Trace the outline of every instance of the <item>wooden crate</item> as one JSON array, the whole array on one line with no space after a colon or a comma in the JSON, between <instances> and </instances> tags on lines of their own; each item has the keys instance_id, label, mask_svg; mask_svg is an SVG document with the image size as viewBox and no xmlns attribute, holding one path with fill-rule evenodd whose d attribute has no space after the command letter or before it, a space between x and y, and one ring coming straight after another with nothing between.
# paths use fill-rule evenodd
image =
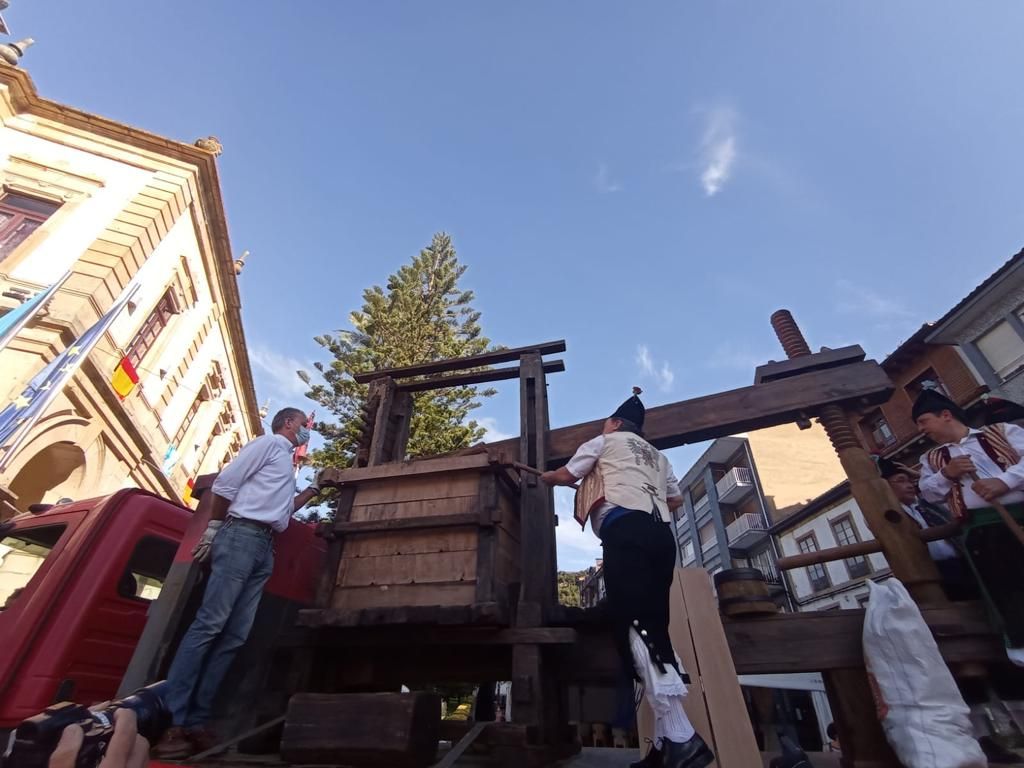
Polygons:
<instances>
[{"instance_id":1,"label":"wooden crate","mask_svg":"<svg viewBox=\"0 0 1024 768\"><path fill-rule=\"evenodd\" d=\"M428 608L438 608L453 621L507 622L510 590L520 581L520 520L518 490L514 478L484 454L386 465L347 472L346 486L356 485L348 517L335 526L344 541L328 609L334 624L376 624L410 620L410 614L429 617ZM461 616L454 609L466 609Z\"/></svg>"}]
</instances>

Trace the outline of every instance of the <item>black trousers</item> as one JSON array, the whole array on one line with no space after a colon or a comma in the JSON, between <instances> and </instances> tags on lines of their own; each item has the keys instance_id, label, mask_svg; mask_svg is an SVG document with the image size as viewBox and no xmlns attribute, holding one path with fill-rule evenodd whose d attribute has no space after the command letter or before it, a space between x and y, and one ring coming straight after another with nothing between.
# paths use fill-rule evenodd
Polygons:
<instances>
[{"instance_id":1,"label":"black trousers","mask_svg":"<svg viewBox=\"0 0 1024 768\"><path fill-rule=\"evenodd\" d=\"M616 642L625 667L638 680L629 643L629 628L635 628L647 644L652 659L663 671L666 664L678 669L668 633L670 596L676 561L676 544L669 525L650 513L639 511L630 511L601 529L603 552L603 566L608 605L615 628Z\"/></svg>"}]
</instances>

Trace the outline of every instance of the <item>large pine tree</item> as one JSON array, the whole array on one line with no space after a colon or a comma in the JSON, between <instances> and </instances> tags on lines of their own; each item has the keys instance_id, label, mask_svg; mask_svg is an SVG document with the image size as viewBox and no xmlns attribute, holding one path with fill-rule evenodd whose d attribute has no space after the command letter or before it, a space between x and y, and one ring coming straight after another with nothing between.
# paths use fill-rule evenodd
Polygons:
<instances>
[{"instance_id":1,"label":"large pine tree","mask_svg":"<svg viewBox=\"0 0 1024 768\"><path fill-rule=\"evenodd\" d=\"M480 313L472 309L473 293L458 287L467 266L460 264L449 234L437 233L428 247L389 277L385 289L375 285L363 292L363 308L349 315L352 328L314 338L334 359L329 363L315 362L314 367L322 375L323 383L312 383L308 373L298 373L311 388L307 395L325 408L336 418L336 423L322 422L316 425L327 444L310 457L315 466L349 467L354 460L360 428L361 410L369 387L355 383L352 374L486 352L491 342L481 334ZM494 389L479 390L475 387L461 387L416 394L407 453L411 457L443 453L468 446L483 438L484 430L475 420L467 420L472 410L480 406L479 398L494 395Z\"/></svg>"}]
</instances>

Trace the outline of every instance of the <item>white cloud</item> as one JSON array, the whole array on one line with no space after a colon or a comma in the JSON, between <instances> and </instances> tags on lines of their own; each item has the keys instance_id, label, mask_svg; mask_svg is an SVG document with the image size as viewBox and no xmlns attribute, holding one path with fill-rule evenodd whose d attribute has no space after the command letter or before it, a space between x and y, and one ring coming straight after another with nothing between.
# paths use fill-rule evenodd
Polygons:
<instances>
[{"instance_id":1,"label":"white cloud","mask_svg":"<svg viewBox=\"0 0 1024 768\"><path fill-rule=\"evenodd\" d=\"M485 430L484 442L495 442L517 437L518 433L513 434L505 432L500 429L495 418L491 417L481 417L476 419L477 423Z\"/></svg>"},{"instance_id":2,"label":"white cloud","mask_svg":"<svg viewBox=\"0 0 1024 768\"><path fill-rule=\"evenodd\" d=\"M752 352L747 347L739 347L730 342L726 342L717 346L708 360L707 365L712 368L731 369L745 369L753 372L757 366L765 364L770 359L782 359L781 349L775 354L774 358L770 355L759 355Z\"/></svg>"},{"instance_id":3,"label":"white cloud","mask_svg":"<svg viewBox=\"0 0 1024 768\"><path fill-rule=\"evenodd\" d=\"M870 288L855 284L847 279L841 279L836 282L836 289L838 296L836 307L837 311L844 314L857 314L863 316L867 316L879 321L892 320L900 320L914 317L915 313L899 301L888 297Z\"/></svg>"},{"instance_id":4,"label":"white cloud","mask_svg":"<svg viewBox=\"0 0 1024 768\"><path fill-rule=\"evenodd\" d=\"M559 522L556 532L557 565L559 570L568 571L579 571L594 565L596 559L602 556L600 542L588 526L583 530L573 516L573 490L566 488L555 488L555 507Z\"/></svg>"},{"instance_id":5,"label":"white cloud","mask_svg":"<svg viewBox=\"0 0 1024 768\"><path fill-rule=\"evenodd\" d=\"M594 179L594 184L598 192L605 194L615 193L622 189L621 185L611 180L609 169L606 163L602 162L599 167Z\"/></svg>"},{"instance_id":6,"label":"white cloud","mask_svg":"<svg viewBox=\"0 0 1024 768\"><path fill-rule=\"evenodd\" d=\"M248 345L250 363L254 367L257 380L265 386L259 387L257 393L261 403L268 397L280 407L294 404L300 408L307 387L297 376L296 371L307 366L298 360L273 350L259 342Z\"/></svg>"},{"instance_id":7,"label":"white cloud","mask_svg":"<svg viewBox=\"0 0 1024 768\"><path fill-rule=\"evenodd\" d=\"M671 390L675 375L667 360L659 362L653 359L646 345L641 344L637 346L636 361L642 376L654 380L660 389L665 392Z\"/></svg>"},{"instance_id":8,"label":"white cloud","mask_svg":"<svg viewBox=\"0 0 1024 768\"><path fill-rule=\"evenodd\" d=\"M706 195L710 197L718 193L731 177L737 157L737 139L735 129L735 111L726 107L716 107L708 112L705 128L700 147L701 169L700 180Z\"/></svg>"}]
</instances>

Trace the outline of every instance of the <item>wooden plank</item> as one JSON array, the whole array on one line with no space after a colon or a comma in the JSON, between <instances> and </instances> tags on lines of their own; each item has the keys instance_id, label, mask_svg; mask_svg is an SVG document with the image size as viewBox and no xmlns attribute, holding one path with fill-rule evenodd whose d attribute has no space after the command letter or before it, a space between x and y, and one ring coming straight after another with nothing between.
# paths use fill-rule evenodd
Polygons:
<instances>
[{"instance_id":1,"label":"wooden plank","mask_svg":"<svg viewBox=\"0 0 1024 768\"><path fill-rule=\"evenodd\" d=\"M478 500L475 496L461 496L370 504L361 504L353 506L351 522L380 522L392 520L440 517L470 514L478 515L473 522L479 522L478 511Z\"/></svg>"},{"instance_id":2,"label":"wooden plank","mask_svg":"<svg viewBox=\"0 0 1024 768\"><path fill-rule=\"evenodd\" d=\"M645 436L660 450L795 421L803 415L814 415L823 405L855 403L866 405L887 402L893 391L893 385L884 370L874 362L867 361L834 368L651 408L646 411ZM547 468L553 468L565 463L582 443L600 434L603 419L549 431ZM512 456L518 447L519 437L487 444L488 449L497 454Z\"/></svg>"},{"instance_id":3,"label":"wooden plank","mask_svg":"<svg viewBox=\"0 0 1024 768\"><path fill-rule=\"evenodd\" d=\"M683 704L685 713L696 730L714 751L715 746L705 693L702 687L693 639L691 633L686 604L682 596L680 571L676 570L671 593L669 633L673 648L682 663L683 672L689 675L692 681L688 688L688 693ZM638 732L640 736L641 752L646 753L646 739L653 739L654 729L653 714L645 698L638 710ZM621 663L616 652L615 663Z\"/></svg>"},{"instance_id":4,"label":"wooden plank","mask_svg":"<svg viewBox=\"0 0 1024 768\"><path fill-rule=\"evenodd\" d=\"M739 674L762 674L812 672L863 666L863 651L861 645L864 610L835 610L776 615L743 620L731 619L724 622L724 630ZM1000 662L1006 656L998 638L993 632L979 603L955 603L943 608L923 608L922 614L932 631L947 663L970 661Z\"/></svg>"},{"instance_id":5,"label":"wooden plank","mask_svg":"<svg viewBox=\"0 0 1024 768\"><path fill-rule=\"evenodd\" d=\"M443 475L434 474L425 476L397 477L376 480L357 484L358 494L354 503L360 505L400 502L470 496L477 495L477 481L480 471L454 471Z\"/></svg>"},{"instance_id":6,"label":"wooden plank","mask_svg":"<svg viewBox=\"0 0 1024 768\"><path fill-rule=\"evenodd\" d=\"M535 476L528 474L522 477L520 488L520 534L522 566L520 600L517 613L518 626L538 626L545 623L546 615L557 602L554 530L553 490ZM546 465L548 436L548 408L545 378L542 369L540 353L532 353L521 357L520 402L521 433L518 447L519 461L527 466L542 467Z\"/></svg>"},{"instance_id":7,"label":"wooden plank","mask_svg":"<svg viewBox=\"0 0 1024 768\"><path fill-rule=\"evenodd\" d=\"M864 668L831 670L823 674L826 690L835 721L843 751L844 764L854 768L901 768L901 764L890 747L878 719L876 706Z\"/></svg>"},{"instance_id":8,"label":"wooden plank","mask_svg":"<svg viewBox=\"0 0 1024 768\"><path fill-rule=\"evenodd\" d=\"M769 363L759 366L755 370L754 385L760 384L816 370L823 370L851 363L863 361L867 355L859 345L851 345L833 350L824 350L816 354Z\"/></svg>"},{"instance_id":9,"label":"wooden plank","mask_svg":"<svg viewBox=\"0 0 1024 768\"><path fill-rule=\"evenodd\" d=\"M738 681L737 674L723 628L708 574L701 568L685 568L677 571L695 651L698 671L705 696L715 743L715 752L719 768L744 768L757 764L760 756L753 730Z\"/></svg>"},{"instance_id":10,"label":"wooden plank","mask_svg":"<svg viewBox=\"0 0 1024 768\"><path fill-rule=\"evenodd\" d=\"M337 469L328 469L323 471L324 484L329 485L337 485L400 477L404 478L412 476L453 472L461 470L480 469L488 466L491 462L489 454L484 452L474 454L395 462L359 468Z\"/></svg>"},{"instance_id":11,"label":"wooden plank","mask_svg":"<svg viewBox=\"0 0 1024 768\"><path fill-rule=\"evenodd\" d=\"M405 643L409 642L409 626L416 625L417 631L430 626L468 628L472 625L493 627L507 624L507 614L502 606L495 603L460 603L449 605L428 604L424 605L371 606L359 609L333 608L300 612L299 621L304 626L343 629L347 632L357 629L389 630L400 629L404 632ZM341 641L340 647L348 647ZM470 677L465 679L483 679Z\"/></svg>"},{"instance_id":12,"label":"wooden plank","mask_svg":"<svg viewBox=\"0 0 1024 768\"><path fill-rule=\"evenodd\" d=\"M342 587L408 584L446 583L476 580L477 553L472 549L467 551L421 554L385 555L366 557L344 557L339 568L337 586Z\"/></svg>"},{"instance_id":13,"label":"wooden plank","mask_svg":"<svg viewBox=\"0 0 1024 768\"><path fill-rule=\"evenodd\" d=\"M382 532L451 527L478 526L480 521L478 513L462 513L439 515L421 515L404 518L383 519L371 517L352 522L335 524L334 529L335 533L342 534L382 533ZM364 508L361 514L369 514L365 509L372 509L376 507Z\"/></svg>"},{"instance_id":14,"label":"wooden plank","mask_svg":"<svg viewBox=\"0 0 1024 768\"><path fill-rule=\"evenodd\" d=\"M332 606L337 609L354 610L369 608L399 606L466 606L473 603L475 594L475 585L472 581L463 583L418 585L411 584L352 587L340 587L335 589L332 600Z\"/></svg>"},{"instance_id":15,"label":"wooden plank","mask_svg":"<svg viewBox=\"0 0 1024 768\"><path fill-rule=\"evenodd\" d=\"M435 760L440 731L441 700L438 694L420 693L403 694L385 693L363 694L295 694L289 703L281 746L281 757L286 761L296 763L325 763L406 768L421 768Z\"/></svg>"},{"instance_id":16,"label":"wooden plank","mask_svg":"<svg viewBox=\"0 0 1024 768\"><path fill-rule=\"evenodd\" d=\"M450 375L440 375L423 379L417 379L399 384L399 391L412 393L428 391L451 387L460 387L519 378L521 369L517 366L464 374ZM564 361L556 360L544 363L544 373L555 373L565 371Z\"/></svg>"},{"instance_id":17,"label":"wooden plank","mask_svg":"<svg viewBox=\"0 0 1024 768\"><path fill-rule=\"evenodd\" d=\"M472 522L473 527L423 531L415 529L368 533L346 536L345 557L365 557L385 555L418 554L476 550L478 533L475 519ZM474 514L463 519L476 518Z\"/></svg>"},{"instance_id":18,"label":"wooden plank","mask_svg":"<svg viewBox=\"0 0 1024 768\"><path fill-rule=\"evenodd\" d=\"M338 538L329 541L323 569L317 586L314 603L318 608L324 608L331 605L333 592L336 581L336 577L343 555L344 541ZM356 490L353 486L339 490L334 525L342 525L347 522L351 513Z\"/></svg>"},{"instance_id":19,"label":"wooden plank","mask_svg":"<svg viewBox=\"0 0 1024 768\"><path fill-rule=\"evenodd\" d=\"M495 474L485 474L480 477L478 502L479 506L479 522L482 527L478 533L476 570L477 580L476 602L485 602L506 598L500 593L498 581L497 566L498 531L493 527L494 517L500 514L498 494L498 480Z\"/></svg>"},{"instance_id":20,"label":"wooden plank","mask_svg":"<svg viewBox=\"0 0 1024 768\"><path fill-rule=\"evenodd\" d=\"M396 379L462 370L518 360L523 354L536 352L542 355L564 352L567 348L564 339L528 346L494 351L467 357L450 359L399 368L384 369L372 372L355 374L353 378L359 383L368 383L372 380L386 376Z\"/></svg>"},{"instance_id":21,"label":"wooden plank","mask_svg":"<svg viewBox=\"0 0 1024 768\"><path fill-rule=\"evenodd\" d=\"M882 551L881 543L876 540L871 540L849 545L843 545L781 558L777 561L777 565L780 569L785 570L844 559L860 555L872 554ZM912 529L911 532L917 537L926 542L952 538L959 535L963 529L959 523L948 523L948 524L921 529Z\"/></svg>"},{"instance_id":22,"label":"wooden plank","mask_svg":"<svg viewBox=\"0 0 1024 768\"><path fill-rule=\"evenodd\" d=\"M462 755L483 732L489 723L483 722L479 722L474 724L468 733L460 739L444 757L444 758L435 764L433 768L451 768Z\"/></svg>"}]
</instances>

